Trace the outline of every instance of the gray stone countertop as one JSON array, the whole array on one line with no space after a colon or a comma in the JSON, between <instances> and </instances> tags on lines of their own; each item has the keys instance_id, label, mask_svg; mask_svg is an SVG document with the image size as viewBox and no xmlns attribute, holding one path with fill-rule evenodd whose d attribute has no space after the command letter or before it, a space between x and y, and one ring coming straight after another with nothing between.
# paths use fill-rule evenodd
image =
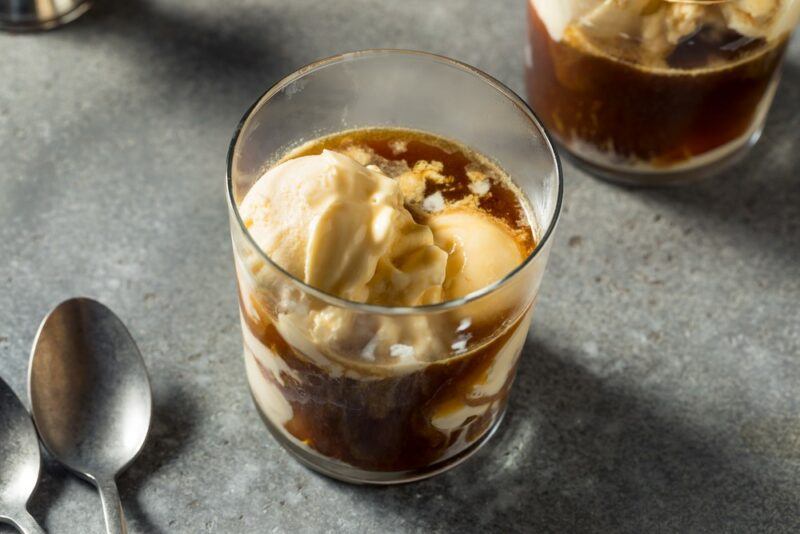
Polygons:
<instances>
[{"instance_id":1,"label":"gray stone countertop","mask_svg":"<svg viewBox=\"0 0 800 534\"><path fill-rule=\"evenodd\" d=\"M743 163L718 178L690 187L662 190L631 190L596 181L566 162L565 208L506 420L493 440L465 465L429 481L392 488L354 487L320 477L300 466L270 438L253 407L245 383L223 182L228 141L244 110L274 81L309 61L343 51L371 47L415 48L446 54L482 68L522 92L524 9L522 1L448 0L428 1L312 0L108 0L78 22L52 33L0 37L0 373L24 399L27 356L39 321L58 301L79 294L102 299L124 319L139 343L150 370L155 399L153 431L144 453L118 481L132 533L355 532L796 532L800 531L800 41L794 40L764 137ZM48 460L31 511L53 533L103 533L100 503L94 490Z\"/></svg>"}]
</instances>

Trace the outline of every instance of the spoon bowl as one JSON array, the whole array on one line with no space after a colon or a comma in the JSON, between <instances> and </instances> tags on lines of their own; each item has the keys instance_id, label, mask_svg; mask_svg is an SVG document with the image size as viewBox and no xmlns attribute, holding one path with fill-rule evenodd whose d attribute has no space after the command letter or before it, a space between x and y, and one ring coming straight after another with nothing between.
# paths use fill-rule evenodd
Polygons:
<instances>
[{"instance_id":1,"label":"spoon bowl","mask_svg":"<svg viewBox=\"0 0 800 534\"><path fill-rule=\"evenodd\" d=\"M26 510L28 500L35 490L39 479L41 463L40 452L35 428L27 411L13 390L0 378L0 522L10 523L25 533L34 533L43 532Z\"/></svg>"},{"instance_id":2,"label":"spoon bowl","mask_svg":"<svg viewBox=\"0 0 800 534\"><path fill-rule=\"evenodd\" d=\"M34 343L29 372L29 388L33 417L43 443L53 456L68 468L97 486L102 500L108 532L126 532L125 520L115 483L116 476L134 460L143 446L149 430L152 407L150 384L145 366L136 344L122 322L110 309L96 301L85 298L74 298L59 304L43 321Z\"/></svg>"}]
</instances>

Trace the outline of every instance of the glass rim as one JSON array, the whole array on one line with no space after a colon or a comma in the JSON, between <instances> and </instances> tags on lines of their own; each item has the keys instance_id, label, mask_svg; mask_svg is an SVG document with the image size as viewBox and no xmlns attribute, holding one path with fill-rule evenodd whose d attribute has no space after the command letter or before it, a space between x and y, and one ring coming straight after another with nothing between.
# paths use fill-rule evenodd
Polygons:
<instances>
[{"instance_id":1,"label":"glass rim","mask_svg":"<svg viewBox=\"0 0 800 534\"><path fill-rule=\"evenodd\" d=\"M234 131L227 154L226 169L227 201L239 228L250 244L267 263L312 295L329 304L344 308L353 308L362 312L395 316L426 314L458 308L492 293L504 286L529 265L549 241L560 218L562 208L564 189L563 170L555 143L538 117L524 100L499 80L473 66L445 56L424 51L384 48L374 48L342 53L309 63L277 81L270 87L247 109ZM414 306L385 306L349 300L326 292L306 283L286 270L270 258L260 247L245 226L234 197L232 171L234 154L244 127L258 107L266 103L285 87L311 73L329 66L362 58L380 56L415 56L456 68L479 78L511 102L535 127L542 135L555 167L557 187L557 196L553 214L541 238L534 249L522 262L500 279L462 297L437 303Z\"/></svg>"}]
</instances>

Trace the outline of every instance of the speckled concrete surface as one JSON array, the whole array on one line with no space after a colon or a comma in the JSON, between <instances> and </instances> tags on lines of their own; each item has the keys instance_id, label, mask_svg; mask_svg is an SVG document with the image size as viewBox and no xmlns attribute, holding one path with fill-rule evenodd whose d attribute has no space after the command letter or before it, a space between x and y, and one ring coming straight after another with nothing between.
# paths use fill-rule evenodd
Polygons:
<instances>
[{"instance_id":1,"label":"speckled concrete surface","mask_svg":"<svg viewBox=\"0 0 800 534\"><path fill-rule=\"evenodd\" d=\"M0 37L0 374L23 396L27 354L40 318L58 301L80 293L101 299L122 315L140 344L151 373L156 405L152 437L143 455L119 481L132 532L459 532L484 530L541 532L797 532L800 528L800 76L800 42L795 39L765 136L744 163L717 179L688 188L654 191L629 190L600 183L566 164L566 207L508 415L499 433L477 457L456 470L427 482L387 489L352 487L321 478L302 468L271 440L253 408L245 386L223 188L224 162L229 138L244 109L273 81L310 60L345 50L379 46L419 48L447 54L487 70L519 91L522 87L523 4L518 1L214 0L107 2L74 25L49 34ZM49 462L31 511L52 533L102 533L100 504L92 489Z\"/></svg>"}]
</instances>

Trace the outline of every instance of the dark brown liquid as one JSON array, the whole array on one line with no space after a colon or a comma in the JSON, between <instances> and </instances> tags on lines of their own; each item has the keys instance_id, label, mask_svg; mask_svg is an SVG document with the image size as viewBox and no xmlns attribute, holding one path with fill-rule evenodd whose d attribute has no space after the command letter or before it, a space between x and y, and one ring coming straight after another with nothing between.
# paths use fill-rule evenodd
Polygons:
<instances>
[{"instance_id":1,"label":"dark brown liquid","mask_svg":"<svg viewBox=\"0 0 800 534\"><path fill-rule=\"evenodd\" d=\"M403 472L422 469L460 453L486 433L505 408L510 387L515 375L518 351L508 363L503 383L489 396L475 396L475 387L484 384L501 351L517 330L528 326L528 311L500 311L469 328L476 350L427 364L409 372L387 370L371 371L367 363L353 364L364 378L354 378L346 373L334 376L283 338L276 327L276 314L256 293L243 294L240 287L240 301L246 329L301 379L299 381L282 371L279 379L255 357L261 376L279 390L292 408L291 418L282 428L300 442L325 456L365 470L391 472ZM508 225L529 251L535 247L535 240L527 219L524 202L506 176L492 163L456 144L428 134L403 130L358 130L319 139L289 153L284 159L320 153L324 148L346 152L355 145L373 152L374 162L388 175L396 176L421 161L437 161L443 164L442 174L449 178L442 183L425 182L425 195L440 191L447 200L458 201L471 194L468 171L480 170L491 179L490 193L479 196L477 207ZM441 430L432 421L467 406L485 407L456 427ZM392 149L398 140L405 144L401 152ZM262 417L271 424L278 424L262 412ZM412 205L413 213L421 213L419 205ZM250 348L246 357L254 358Z\"/></svg>"},{"instance_id":2,"label":"dark brown liquid","mask_svg":"<svg viewBox=\"0 0 800 534\"><path fill-rule=\"evenodd\" d=\"M423 468L449 456L454 445L463 438L470 444L483 435L505 407L509 390L516 372L516 359L509 371L505 382L494 396L476 399L471 396L473 386L483 381L501 349L521 324L519 320L493 341L479 350L463 356L429 364L420 371L370 380L355 379L344 376L334 377L284 340L266 314L254 321L242 307L247 326L258 340L266 346L290 368L302 377L302 381L297 381L286 373L281 374L283 384L276 380L271 371L256 360L262 376L279 389L292 408L292 417L283 428L300 442L326 456L365 470L390 471L409 471ZM495 402L494 407L466 420L458 429L445 433L432 424L431 418L466 405L489 404Z\"/></svg>"},{"instance_id":3,"label":"dark brown liquid","mask_svg":"<svg viewBox=\"0 0 800 534\"><path fill-rule=\"evenodd\" d=\"M616 60L591 50L592 45L573 29L568 29L563 41L553 41L533 7L529 2L529 35L533 66L527 70L527 84L530 103L546 125L567 145L574 141L582 141L601 151L611 151L622 160L634 159L659 167L666 167L721 147L747 133L753 122L785 49L786 39L769 49L763 41L747 39L735 33L703 28L683 42L666 58L666 65L660 69L649 69L627 61Z\"/></svg>"}]
</instances>

